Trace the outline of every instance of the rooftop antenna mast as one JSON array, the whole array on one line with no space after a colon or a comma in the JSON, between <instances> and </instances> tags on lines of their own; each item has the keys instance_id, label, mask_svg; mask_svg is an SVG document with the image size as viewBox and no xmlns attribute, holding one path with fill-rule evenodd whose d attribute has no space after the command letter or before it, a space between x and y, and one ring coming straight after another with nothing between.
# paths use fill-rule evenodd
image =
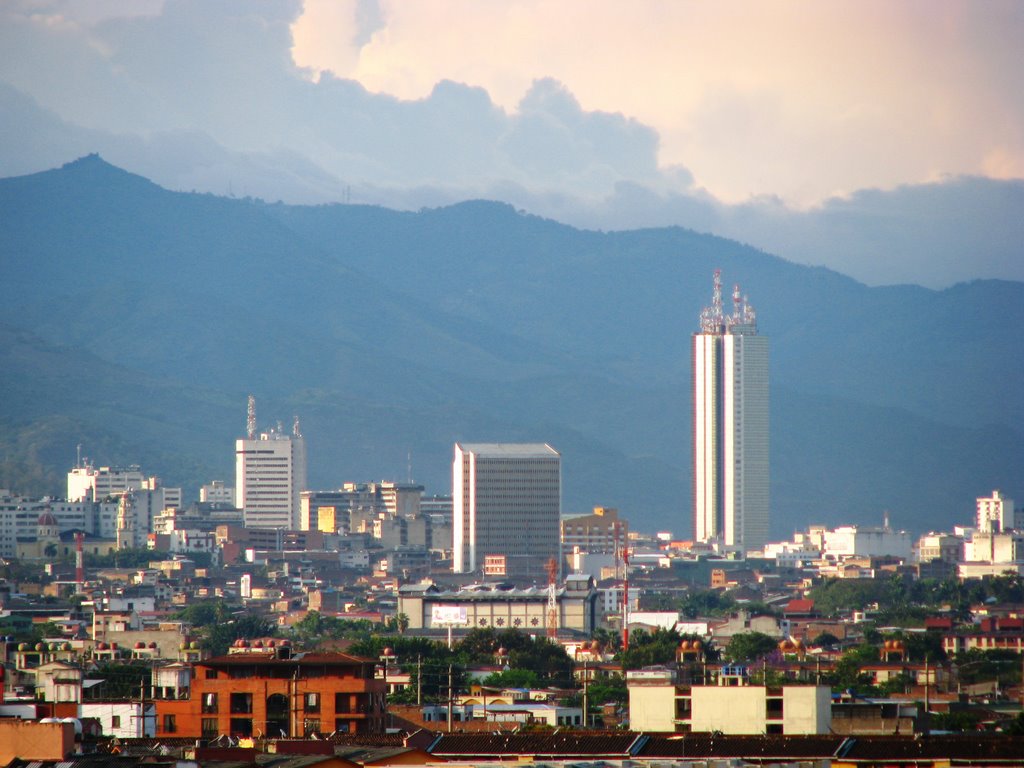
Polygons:
<instances>
[{"instance_id":1,"label":"rooftop antenna mast","mask_svg":"<svg viewBox=\"0 0 1024 768\"><path fill-rule=\"evenodd\" d=\"M558 629L557 581L558 573L558 564L555 558L550 558L546 565L548 577L547 598L547 637L552 640L557 639Z\"/></svg>"},{"instance_id":2,"label":"rooftop antenna mast","mask_svg":"<svg viewBox=\"0 0 1024 768\"><path fill-rule=\"evenodd\" d=\"M706 307L702 310L700 318L701 333L713 333L720 332L724 319L723 311L722 290L721 269L714 270L713 291L712 303L710 307Z\"/></svg>"},{"instance_id":3,"label":"rooftop antenna mast","mask_svg":"<svg viewBox=\"0 0 1024 768\"><path fill-rule=\"evenodd\" d=\"M292 432L293 436L297 438L302 436L301 432L299 416L294 414L293 421L293 427Z\"/></svg>"},{"instance_id":4,"label":"rooftop antenna mast","mask_svg":"<svg viewBox=\"0 0 1024 768\"><path fill-rule=\"evenodd\" d=\"M247 435L249 440L255 439L256 429L256 400L254 395L250 394L248 397L247 418Z\"/></svg>"}]
</instances>

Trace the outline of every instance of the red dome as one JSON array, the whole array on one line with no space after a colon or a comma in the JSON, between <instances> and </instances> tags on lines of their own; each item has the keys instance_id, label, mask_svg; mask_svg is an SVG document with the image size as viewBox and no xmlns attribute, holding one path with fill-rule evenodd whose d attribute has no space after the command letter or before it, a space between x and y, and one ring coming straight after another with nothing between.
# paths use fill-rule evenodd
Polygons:
<instances>
[{"instance_id":1,"label":"red dome","mask_svg":"<svg viewBox=\"0 0 1024 768\"><path fill-rule=\"evenodd\" d=\"M38 519L38 526L43 526L58 527L59 525L55 516L50 512L44 512Z\"/></svg>"}]
</instances>

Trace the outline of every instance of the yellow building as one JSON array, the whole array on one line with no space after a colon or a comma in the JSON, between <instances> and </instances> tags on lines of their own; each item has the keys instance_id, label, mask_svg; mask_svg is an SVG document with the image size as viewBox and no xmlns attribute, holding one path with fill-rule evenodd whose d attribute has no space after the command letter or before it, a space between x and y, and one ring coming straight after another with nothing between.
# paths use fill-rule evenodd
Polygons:
<instances>
[{"instance_id":1,"label":"yellow building","mask_svg":"<svg viewBox=\"0 0 1024 768\"><path fill-rule=\"evenodd\" d=\"M635 731L656 732L720 732L724 734L765 734L800 735L829 733L831 722L831 693L829 687L817 685L792 685L773 687L750 685L745 667L727 666L718 671L716 683L709 685L676 685L672 670L643 670L629 673L627 680L630 709L630 728Z\"/></svg>"}]
</instances>

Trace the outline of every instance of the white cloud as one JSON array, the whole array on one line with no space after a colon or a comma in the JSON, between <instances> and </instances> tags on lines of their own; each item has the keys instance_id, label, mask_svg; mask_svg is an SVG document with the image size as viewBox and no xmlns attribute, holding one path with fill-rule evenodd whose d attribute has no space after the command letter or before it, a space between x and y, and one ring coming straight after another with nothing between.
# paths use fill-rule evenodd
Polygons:
<instances>
[{"instance_id":1,"label":"white cloud","mask_svg":"<svg viewBox=\"0 0 1024 768\"><path fill-rule=\"evenodd\" d=\"M55 114L20 121L22 140L0 147L0 169L26 169L29 155L49 166L60 146L77 155L90 146L167 185L306 202L355 195L357 200L415 207L477 196L492 196L541 214L597 228L680 224L744 239L803 261L830 264L873 283L907 279L936 285L976 274L1022 277L1001 238L998 226L1015 196L997 195L989 233L964 221L961 236L937 227L884 234L901 259L871 253L857 227L886 228L880 208L865 209L855 190L891 188L904 216L919 217L923 199L906 194L901 183L939 179L950 194L930 203L955 214L954 201L995 189L949 182L966 173L1008 179L1024 174L1024 96L1015 79L1024 68L1023 11L1004 3L749 3L450 0L394 3L388 0L275 0L257 5L226 0L155 0L141 5L81 0L26 0L0 5L0 77ZM983 262L969 263L964 245L971 236L991 246ZM859 205L814 204L836 193ZM805 204L806 216L787 208L795 200ZM850 242L828 244L838 231ZM722 201L751 201L737 208Z\"/></svg>"},{"instance_id":2,"label":"white cloud","mask_svg":"<svg viewBox=\"0 0 1024 768\"><path fill-rule=\"evenodd\" d=\"M427 0L383 2L383 25L364 45L337 62L337 47L298 44L295 59L311 67L332 67L339 76L355 78L371 91L411 99L424 97L438 80L450 79L485 88L497 104L511 111L534 80L550 77L564 84L585 110L623 113L655 129L661 137L660 164L682 164L693 169L698 182L723 199L741 200L750 195L779 194L791 202L811 204L835 192L925 180L936 173L986 173L985 159L997 150L1011 157L1024 155L1024 97L1015 80L1024 69L1022 6L1011 1L978 4L957 0L798 2L620 2L519 0ZM338 23L339 36L348 36L351 19Z\"/></svg>"}]
</instances>

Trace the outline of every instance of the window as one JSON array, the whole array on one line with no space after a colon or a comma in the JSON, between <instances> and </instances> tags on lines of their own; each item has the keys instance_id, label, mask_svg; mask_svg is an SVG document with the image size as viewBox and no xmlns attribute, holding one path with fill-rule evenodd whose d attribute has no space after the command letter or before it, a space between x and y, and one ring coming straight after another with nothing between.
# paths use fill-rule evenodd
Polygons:
<instances>
[{"instance_id":1,"label":"window","mask_svg":"<svg viewBox=\"0 0 1024 768\"><path fill-rule=\"evenodd\" d=\"M351 713L351 707L350 694L346 693L335 693L335 712L341 714Z\"/></svg>"},{"instance_id":2,"label":"window","mask_svg":"<svg viewBox=\"0 0 1024 768\"><path fill-rule=\"evenodd\" d=\"M231 714L252 714L252 693L232 693L230 696L230 710Z\"/></svg>"},{"instance_id":3,"label":"window","mask_svg":"<svg viewBox=\"0 0 1024 768\"><path fill-rule=\"evenodd\" d=\"M113 715L111 724L113 728L120 728L121 724L121 717L117 715Z\"/></svg>"},{"instance_id":4,"label":"window","mask_svg":"<svg viewBox=\"0 0 1024 768\"><path fill-rule=\"evenodd\" d=\"M205 714L212 714L218 712L218 697L216 693L205 693L203 696L201 706L201 712Z\"/></svg>"},{"instance_id":5,"label":"window","mask_svg":"<svg viewBox=\"0 0 1024 768\"><path fill-rule=\"evenodd\" d=\"M207 668L205 671L205 679L217 679L218 675L217 670Z\"/></svg>"},{"instance_id":6,"label":"window","mask_svg":"<svg viewBox=\"0 0 1024 768\"><path fill-rule=\"evenodd\" d=\"M318 713L320 710L320 694L315 692L305 693L305 711L311 713Z\"/></svg>"},{"instance_id":7,"label":"window","mask_svg":"<svg viewBox=\"0 0 1024 768\"><path fill-rule=\"evenodd\" d=\"M231 718L230 726L231 735L236 737L247 738L251 737L253 733L252 719L246 718Z\"/></svg>"},{"instance_id":8,"label":"window","mask_svg":"<svg viewBox=\"0 0 1024 768\"><path fill-rule=\"evenodd\" d=\"M201 725L202 736L205 738L215 737L219 735L218 731L219 727L217 718L202 718Z\"/></svg>"},{"instance_id":9,"label":"window","mask_svg":"<svg viewBox=\"0 0 1024 768\"><path fill-rule=\"evenodd\" d=\"M167 733L176 733L176 718L174 714L165 714L163 720L163 730Z\"/></svg>"}]
</instances>

